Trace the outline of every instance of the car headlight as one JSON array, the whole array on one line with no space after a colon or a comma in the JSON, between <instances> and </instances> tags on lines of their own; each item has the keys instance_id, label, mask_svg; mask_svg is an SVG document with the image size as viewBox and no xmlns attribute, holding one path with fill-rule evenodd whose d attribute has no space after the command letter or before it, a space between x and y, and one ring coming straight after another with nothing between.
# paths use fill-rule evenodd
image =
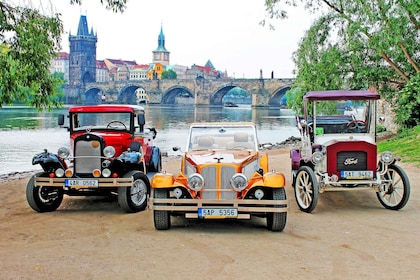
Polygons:
<instances>
[{"instance_id":1,"label":"car headlight","mask_svg":"<svg viewBox=\"0 0 420 280\"><path fill-rule=\"evenodd\" d=\"M195 191L197 191L201 190L204 186L204 179L200 174L196 173L194 173L188 177L188 186Z\"/></svg>"},{"instance_id":2,"label":"car headlight","mask_svg":"<svg viewBox=\"0 0 420 280\"><path fill-rule=\"evenodd\" d=\"M116 152L114 147L112 146L106 146L103 151L105 157L107 158L111 158L115 155L115 151Z\"/></svg>"},{"instance_id":3,"label":"car headlight","mask_svg":"<svg viewBox=\"0 0 420 280\"><path fill-rule=\"evenodd\" d=\"M102 173L103 177L107 178L111 176L112 173L111 173L110 169L106 168L102 170Z\"/></svg>"},{"instance_id":4,"label":"car headlight","mask_svg":"<svg viewBox=\"0 0 420 280\"><path fill-rule=\"evenodd\" d=\"M247 177L244 175L240 173L238 173L234 175L233 176L230 180L230 184L233 190L238 192L243 190L247 187L248 183Z\"/></svg>"},{"instance_id":5,"label":"car headlight","mask_svg":"<svg viewBox=\"0 0 420 280\"><path fill-rule=\"evenodd\" d=\"M311 160L314 165L318 164L322 162L324 156L323 156L322 152L318 151L317 151L312 154Z\"/></svg>"},{"instance_id":6,"label":"car headlight","mask_svg":"<svg viewBox=\"0 0 420 280\"><path fill-rule=\"evenodd\" d=\"M56 177L60 178L64 176L65 172L62 168L58 168L55 172Z\"/></svg>"},{"instance_id":7,"label":"car headlight","mask_svg":"<svg viewBox=\"0 0 420 280\"><path fill-rule=\"evenodd\" d=\"M66 147L62 147L60 148L59 148L57 152L57 156L62 159L68 158L70 153L69 149Z\"/></svg>"},{"instance_id":8,"label":"car headlight","mask_svg":"<svg viewBox=\"0 0 420 280\"><path fill-rule=\"evenodd\" d=\"M381 161L384 163L388 164L392 162L393 162L394 158L393 153L389 151L386 151L381 154Z\"/></svg>"}]
</instances>

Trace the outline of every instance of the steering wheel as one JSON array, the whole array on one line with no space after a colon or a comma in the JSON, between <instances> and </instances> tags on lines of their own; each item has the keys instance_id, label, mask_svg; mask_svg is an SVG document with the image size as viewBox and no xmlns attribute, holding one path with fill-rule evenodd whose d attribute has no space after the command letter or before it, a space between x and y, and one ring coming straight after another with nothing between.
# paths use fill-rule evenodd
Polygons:
<instances>
[{"instance_id":1,"label":"steering wheel","mask_svg":"<svg viewBox=\"0 0 420 280\"><path fill-rule=\"evenodd\" d=\"M365 121L361 120L352 120L354 121L350 121L347 125L347 132L352 133L366 133L367 131L367 125Z\"/></svg>"},{"instance_id":2,"label":"steering wheel","mask_svg":"<svg viewBox=\"0 0 420 280\"><path fill-rule=\"evenodd\" d=\"M109 122L107 126L107 128L111 128L113 126L110 124L116 123L121 124L124 128L126 131L127 129L126 125L122 122L120 121L114 120L110 122Z\"/></svg>"}]
</instances>

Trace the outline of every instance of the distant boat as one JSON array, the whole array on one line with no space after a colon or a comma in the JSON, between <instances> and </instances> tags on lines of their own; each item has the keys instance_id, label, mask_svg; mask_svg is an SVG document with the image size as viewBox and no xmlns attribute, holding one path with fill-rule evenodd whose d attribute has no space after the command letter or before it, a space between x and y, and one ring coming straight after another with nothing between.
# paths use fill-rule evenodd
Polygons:
<instances>
[{"instance_id":1,"label":"distant boat","mask_svg":"<svg viewBox=\"0 0 420 280\"><path fill-rule=\"evenodd\" d=\"M224 105L224 107L238 107L238 105L232 102L225 102Z\"/></svg>"}]
</instances>

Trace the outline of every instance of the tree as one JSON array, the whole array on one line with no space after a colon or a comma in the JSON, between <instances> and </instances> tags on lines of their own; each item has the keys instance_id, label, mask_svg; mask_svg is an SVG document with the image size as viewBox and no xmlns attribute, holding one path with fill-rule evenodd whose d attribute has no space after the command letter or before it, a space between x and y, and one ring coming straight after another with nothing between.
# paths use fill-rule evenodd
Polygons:
<instances>
[{"instance_id":1,"label":"tree","mask_svg":"<svg viewBox=\"0 0 420 280\"><path fill-rule=\"evenodd\" d=\"M170 69L166 71L164 71L162 72L161 77L162 81L164 79L177 79L177 74L174 70Z\"/></svg>"},{"instance_id":2,"label":"tree","mask_svg":"<svg viewBox=\"0 0 420 280\"><path fill-rule=\"evenodd\" d=\"M266 9L271 19L288 17L284 8L288 5L304 4L307 9L311 12L323 11L319 19L304 36L294 56L297 77L296 86L299 90L327 89L330 84L326 85L324 81L342 79L341 87L355 89L376 87L385 98L393 103L395 108L399 106L399 90L403 89L410 80L416 77L420 70L420 35L420 2L416 0L380 0L374 1L356 0L350 1L328 0L266 0ZM335 67L337 71L332 71L328 61ZM311 56L308 60L307 50L311 50ZM339 86L339 84L332 82L332 86ZM317 38L318 34L323 36ZM318 48L319 52L314 51Z\"/></svg>"},{"instance_id":3,"label":"tree","mask_svg":"<svg viewBox=\"0 0 420 280\"><path fill-rule=\"evenodd\" d=\"M26 103L40 110L61 106L58 89L64 81L55 75L51 75L49 69L50 64L61 48L61 35L63 31L63 25L58 13L46 15L40 10L30 7L14 6L5 1L0 1L0 70L0 108L5 104L11 104L16 101ZM114 12L123 11L126 5L126 0L99 0L102 4L106 3L106 8L113 10ZM70 0L71 4L81 4L83 0Z\"/></svg>"}]
</instances>

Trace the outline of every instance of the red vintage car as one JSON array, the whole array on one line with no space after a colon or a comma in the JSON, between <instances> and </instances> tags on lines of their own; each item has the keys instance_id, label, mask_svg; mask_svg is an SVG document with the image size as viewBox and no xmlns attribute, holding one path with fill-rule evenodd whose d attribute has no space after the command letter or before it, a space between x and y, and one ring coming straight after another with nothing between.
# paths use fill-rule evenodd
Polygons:
<instances>
[{"instance_id":1,"label":"red vintage car","mask_svg":"<svg viewBox=\"0 0 420 280\"><path fill-rule=\"evenodd\" d=\"M364 90L335 90L331 91L308 92L303 98L304 104L304 116L297 116L297 123L302 139L301 147L291 149L292 181L296 200L300 210L310 213L314 210L318 201L318 195L326 191L340 191L374 189L380 202L385 208L395 210L403 208L409 200L410 192L410 185L408 177L404 171L397 163L400 159L388 151L381 154L378 159L376 141L376 101L381 98L378 93Z\"/></svg>"},{"instance_id":2,"label":"red vintage car","mask_svg":"<svg viewBox=\"0 0 420 280\"><path fill-rule=\"evenodd\" d=\"M161 170L161 156L159 148L153 145L153 140L156 135L156 130L152 128L145 129L145 113L143 107L128 105L99 105L97 106L77 106L69 108L67 123L64 115L60 115L58 122L60 126L67 128L70 134L70 148L62 147L54 154L45 150L33 157L32 163L41 165L43 171L32 176L27 185L26 196L30 207L36 211L41 212L55 211L60 205L64 194L71 196L109 196L117 194L120 206L127 212L137 212L145 209L150 191L150 182L148 177ZM68 123L68 127L63 125Z\"/></svg>"}]
</instances>

